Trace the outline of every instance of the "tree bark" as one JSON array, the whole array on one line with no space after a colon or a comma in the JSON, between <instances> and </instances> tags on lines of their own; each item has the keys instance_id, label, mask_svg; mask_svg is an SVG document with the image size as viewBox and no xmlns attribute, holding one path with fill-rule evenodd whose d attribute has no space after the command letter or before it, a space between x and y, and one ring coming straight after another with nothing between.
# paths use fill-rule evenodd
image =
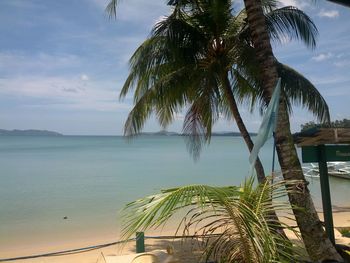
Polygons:
<instances>
[{"instance_id":1,"label":"tree bark","mask_svg":"<svg viewBox=\"0 0 350 263\"><path fill-rule=\"evenodd\" d=\"M231 89L231 85L226 74L223 78L223 86L225 94L228 99L231 112L237 125L240 132L249 150L249 152L251 152L254 146L253 142L247 129L240 115L237 104ZM258 157L255 164L255 168L257 176L257 178L259 183L263 183L266 179L264 169L259 157Z\"/></svg>"},{"instance_id":2,"label":"tree bark","mask_svg":"<svg viewBox=\"0 0 350 263\"><path fill-rule=\"evenodd\" d=\"M223 79L224 88L225 94L229 101L231 112L236 122L241 134L245 141L247 146L248 146L249 152L251 152L254 146L254 145L243 121L240 115L235 98L234 97L229 80L226 75ZM255 169L257 174L257 178L259 183L264 183L266 179L264 169L264 168L258 156L255 165ZM270 215L273 220L274 220L276 224L276 228L281 235L283 237L287 239L287 237L284 232L283 229L282 225L280 223L276 213L273 211Z\"/></svg>"},{"instance_id":3,"label":"tree bark","mask_svg":"<svg viewBox=\"0 0 350 263\"><path fill-rule=\"evenodd\" d=\"M292 205L296 207L302 208L302 211L297 209L293 210L299 228L307 251L311 259L315 261L333 260L338 261L342 261L342 259L326 235L313 203L297 154L294 144L290 129L289 117L283 97L281 97L279 107L277 129L275 136L278 157L284 178L287 180L299 180L304 183L295 186L295 191L289 194L289 199ZM265 20L260 0L244 0L252 40L260 67L261 73L260 75L264 91L263 95L266 101L269 102L276 84L278 76L275 60L266 27Z\"/></svg>"}]
</instances>

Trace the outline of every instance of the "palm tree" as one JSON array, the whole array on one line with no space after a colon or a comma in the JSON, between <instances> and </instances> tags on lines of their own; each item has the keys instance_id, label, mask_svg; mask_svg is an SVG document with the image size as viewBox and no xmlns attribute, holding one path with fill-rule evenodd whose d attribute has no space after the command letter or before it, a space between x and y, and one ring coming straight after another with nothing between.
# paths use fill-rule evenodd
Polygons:
<instances>
[{"instance_id":1,"label":"palm tree","mask_svg":"<svg viewBox=\"0 0 350 263\"><path fill-rule=\"evenodd\" d=\"M287 186L283 181L272 184L267 180L263 183L257 185L253 183L254 180L250 179L245 181L241 187L215 187L204 185L191 185L165 190L160 193L137 200L127 205L123 213L123 237L127 239L134 235L136 231L144 231L162 226L171 218L181 214L178 231L183 230L184 235L191 233L212 237L205 247L204 255L208 258L213 258L219 262L294 262L296 255L289 240L279 234L274 227L277 222L268 215L273 211L277 211L288 217L290 209L288 202L282 201L293 184L298 183L289 181ZM298 233L285 223L283 227L292 231L298 236Z\"/></svg>"},{"instance_id":2,"label":"palm tree","mask_svg":"<svg viewBox=\"0 0 350 263\"><path fill-rule=\"evenodd\" d=\"M230 116L233 104L229 99L235 96L226 95L228 83L232 85L231 90L236 91L244 88L249 89L255 81L250 81L251 64L249 59L242 59L242 54L253 54L250 41L240 41L251 34L239 34L239 38L233 36L235 32L246 32L243 28L227 21L236 21L245 16L239 16L235 19L231 17L232 12L224 12L229 6L220 1L221 7L216 6L216 12L209 16L214 19L207 21L203 18L210 12L206 9L201 10L204 6L192 10L191 17L180 9L175 7L174 13L167 19L158 24L151 36L136 52L131 60L131 72L121 94L123 97L135 83L135 106L129 115L125 128L126 134L134 134L141 130L146 120L154 110L160 122L164 126L170 123L183 106L190 104L185 120L184 131L193 134L206 134L205 140L209 140L212 126L218 118L220 110ZM312 217L296 212L305 243L309 250L313 250L313 235L311 226L316 225L317 234L322 233L321 225L316 214L310 198L300 198L299 204L306 200L302 207L311 208ZM294 16L286 16L284 26L279 25L283 13L271 21L276 23L275 31L270 29L271 36L277 38L283 28L292 29L297 32L294 37L308 36L303 38L308 43L312 45L313 41L312 34L307 34L307 23L291 23L292 19L302 17L292 7ZM208 22L215 22L215 17L226 25L230 25L225 35L213 34L218 38L212 38L207 34L203 33L206 29L210 33L223 33L213 31L224 28ZM254 94L261 95L266 104L266 89L262 89ZM313 95L293 98L304 103ZM318 109L317 104L308 103L307 107L312 110ZM227 69L230 74L227 78L218 68ZM193 136L195 142L204 140L202 136ZM302 220L307 218L318 219L313 222L307 221L303 224ZM273 10L273 5L265 5L265 11ZM230 49L223 48L230 44L239 44ZM280 163L285 165L281 167L286 171L286 162L282 162L279 154ZM299 92L294 93L292 86L290 94L301 96ZM294 195L290 202L295 202L298 196ZM321 116L327 116L328 114L317 112ZM196 152L198 144L194 144L194 151ZM202 27L197 25L202 22L206 23ZM265 16L265 20L275 16ZM213 61L213 57L219 59ZM272 62L276 62L275 57ZM322 237L317 238L322 241Z\"/></svg>"},{"instance_id":3,"label":"palm tree","mask_svg":"<svg viewBox=\"0 0 350 263\"><path fill-rule=\"evenodd\" d=\"M184 106L189 105L184 124L184 133L190 134L190 151L197 157L202 143L210 140L212 126L218 119L221 112L229 118L233 117L250 151L253 147L253 142L239 113L236 98L240 101L249 100L252 105L262 97L259 80L256 76L258 73L254 56L254 50L250 44L250 39L244 10L236 16L232 16L231 1L170 1L174 6L173 13L155 26L150 36L136 51L130 60L130 73L120 94L122 98L133 88L135 88L134 99L136 104L130 113L125 125L125 134L130 135L138 133L142 128L144 123L154 110L161 125L166 126L173 121L175 115L181 111ZM286 36L302 39L309 46L315 45L315 37L317 30L311 20L302 11L291 7L278 9L273 1L266 1L266 19L269 23L271 33L277 42ZM329 119L328 107L316 88L301 75L284 65L279 64L284 77L285 91L289 96L289 104L296 102L304 105L310 110L322 121ZM263 182L265 178L262 163L258 159L255 166L259 182ZM109 12L115 12L114 6L113 0L109 6ZM291 76L296 77L300 81L291 83Z\"/></svg>"},{"instance_id":4,"label":"palm tree","mask_svg":"<svg viewBox=\"0 0 350 263\"><path fill-rule=\"evenodd\" d=\"M290 129L289 117L287 113L286 100L281 98L279 108L279 115L276 134L277 150L279 160L285 180L295 179L305 182L296 187L297 191L289 194L289 199L292 205L303 208L303 213L299 210L293 210L305 245L311 259L317 261L330 260L343 261L330 241L325 234L312 201L301 167L293 141ZM278 76L278 72L270 41L261 0L244 0L252 42L254 46L257 58L260 65L262 86L264 92L263 95L266 101L270 100Z\"/></svg>"}]
</instances>

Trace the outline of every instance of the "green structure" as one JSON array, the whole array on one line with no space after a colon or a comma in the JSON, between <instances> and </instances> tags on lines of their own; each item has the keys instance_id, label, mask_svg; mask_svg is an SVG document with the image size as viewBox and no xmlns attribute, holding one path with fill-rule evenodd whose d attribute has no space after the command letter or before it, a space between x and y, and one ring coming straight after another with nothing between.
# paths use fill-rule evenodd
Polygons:
<instances>
[{"instance_id":1,"label":"green structure","mask_svg":"<svg viewBox=\"0 0 350 263\"><path fill-rule=\"evenodd\" d=\"M145 244L144 240L145 242L144 232L136 232L136 253L141 253L145 252Z\"/></svg>"},{"instance_id":2,"label":"green structure","mask_svg":"<svg viewBox=\"0 0 350 263\"><path fill-rule=\"evenodd\" d=\"M326 232L333 244L335 244L334 230L332 212L331 196L330 191L327 162L344 161L350 161L350 129L344 128L322 128L318 129L311 129L295 135L295 140L298 146L302 148L302 161L305 163L313 163L317 162L319 167L320 182L321 188L323 212Z\"/></svg>"}]
</instances>

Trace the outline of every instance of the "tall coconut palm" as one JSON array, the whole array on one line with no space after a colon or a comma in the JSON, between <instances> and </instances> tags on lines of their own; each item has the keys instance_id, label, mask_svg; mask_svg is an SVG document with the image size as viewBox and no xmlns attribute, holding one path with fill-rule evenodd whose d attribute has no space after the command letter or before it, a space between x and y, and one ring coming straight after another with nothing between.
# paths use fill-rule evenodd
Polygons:
<instances>
[{"instance_id":1,"label":"tall coconut palm","mask_svg":"<svg viewBox=\"0 0 350 263\"><path fill-rule=\"evenodd\" d=\"M134 99L135 105L128 118L125 127L125 134L134 134L140 131L153 110L162 126L167 126L184 106L189 105L184 124L184 132L193 135L190 139L191 152L195 155L199 152L201 143L205 140L209 141L213 124L218 120L220 112L229 118L233 117L250 151L253 147L253 143L238 110L237 99L242 102L248 98L252 104L262 96L257 74L254 50L250 44L250 39L244 10L234 17L231 8L231 1L170 1L174 6L173 13L155 26L150 36L136 51L130 60L130 73L121 93L121 97L125 96L131 89L135 88ZM295 8L276 8L274 1L266 1L266 19L269 23L271 34L277 42L286 36L299 38L312 47L315 43L315 36L317 30L310 19L301 11ZM288 102L295 102L303 104L310 110L322 121L329 118L328 107L316 88L301 75L284 65L279 64L282 72L285 91L289 96ZM259 182L265 180L264 171L259 159L255 166ZM291 83L291 76L298 78L298 82Z\"/></svg>"},{"instance_id":2,"label":"tall coconut palm","mask_svg":"<svg viewBox=\"0 0 350 263\"><path fill-rule=\"evenodd\" d=\"M305 182L296 187L297 192L288 194L291 204L303 208L303 212L296 210L294 212L306 248L311 258L316 261L330 260L343 261L330 241L325 234L311 198L301 167L295 148L290 130L289 115L288 117L285 98L280 99L276 137L278 157L285 180L294 179ZM264 98L267 102L271 98L278 76L278 72L270 41L261 0L244 0L252 40L260 66L261 72L261 78Z\"/></svg>"}]
</instances>

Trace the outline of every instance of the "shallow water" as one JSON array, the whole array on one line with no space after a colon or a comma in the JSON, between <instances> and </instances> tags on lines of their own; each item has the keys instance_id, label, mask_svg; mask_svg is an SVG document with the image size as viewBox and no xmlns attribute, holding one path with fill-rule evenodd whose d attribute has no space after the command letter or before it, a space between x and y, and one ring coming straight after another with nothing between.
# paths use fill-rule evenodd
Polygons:
<instances>
[{"instance_id":1,"label":"shallow water","mask_svg":"<svg viewBox=\"0 0 350 263\"><path fill-rule=\"evenodd\" d=\"M239 185L249 173L248 152L240 137L214 137L209 147L205 148L198 163L192 160L186 149L186 145L182 137L151 136L141 137L130 143L121 137L75 136L51 137L2 137L0 139L0 249L21 243L46 241L58 242L69 239L82 238L110 233L117 235L120 224L119 212L125 203L158 191L163 188L189 184ZM340 206L350 206L348 194L350 181L330 177L333 204ZM272 144L267 142L260 155L268 173L271 169ZM316 204L320 205L319 179L312 179L310 185ZM67 216L67 220L62 219Z\"/></svg>"}]
</instances>

